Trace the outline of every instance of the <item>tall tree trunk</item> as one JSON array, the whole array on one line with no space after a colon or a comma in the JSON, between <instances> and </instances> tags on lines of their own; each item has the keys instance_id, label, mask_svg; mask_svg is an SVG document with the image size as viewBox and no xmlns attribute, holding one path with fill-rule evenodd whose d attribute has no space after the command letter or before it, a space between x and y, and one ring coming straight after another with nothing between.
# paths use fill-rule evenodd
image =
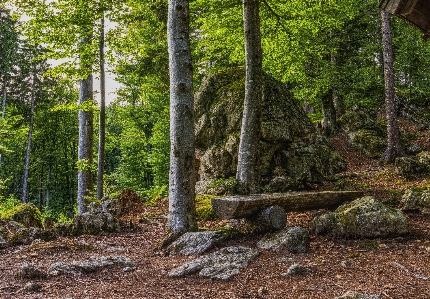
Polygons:
<instances>
[{"instance_id":1,"label":"tall tree trunk","mask_svg":"<svg viewBox=\"0 0 430 299\"><path fill-rule=\"evenodd\" d=\"M172 234L179 234L188 231L197 230L197 224L195 214L195 194L194 143L194 120L193 77L193 69L192 65L189 35L189 0L169 0L168 7L168 39L169 61L170 85L170 140L171 144L170 157L169 190L169 205L168 228Z\"/></svg>"},{"instance_id":2,"label":"tall tree trunk","mask_svg":"<svg viewBox=\"0 0 430 299\"><path fill-rule=\"evenodd\" d=\"M39 177L39 182L38 199L38 206L39 210L42 210L43 202L42 196L43 184L43 166L42 166Z\"/></svg>"},{"instance_id":3,"label":"tall tree trunk","mask_svg":"<svg viewBox=\"0 0 430 299\"><path fill-rule=\"evenodd\" d=\"M23 182L23 190L21 202L26 203L28 198L28 185L29 173L30 161L31 145L33 128L34 118L35 103L34 88L34 81L33 83L31 101L31 102L30 125L28 135L27 144L26 155L24 171Z\"/></svg>"},{"instance_id":4,"label":"tall tree trunk","mask_svg":"<svg viewBox=\"0 0 430 299\"><path fill-rule=\"evenodd\" d=\"M6 118L5 117L6 101L7 94L6 87L6 76L4 76L3 90L2 107L2 119ZM2 161L2 156L0 152L0 164Z\"/></svg>"},{"instance_id":5,"label":"tall tree trunk","mask_svg":"<svg viewBox=\"0 0 430 299\"><path fill-rule=\"evenodd\" d=\"M243 9L244 31L245 44L246 68L245 97L238 156L238 162L236 178L241 185L242 192L247 193L255 193L259 191L259 182L260 178L258 161L259 151L260 123L260 106L262 95L262 57L259 10L259 0L243 0Z\"/></svg>"},{"instance_id":6,"label":"tall tree trunk","mask_svg":"<svg viewBox=\"0 0 430 299\"><path fill-rule=\"evenodd\" d=\"M105 39L104 34L104 14L101 20L100 43L99 47L100 63L100 102L99 125L99 135L98 158L97 181L97 199L101 200L103 196L103 188L104 184L103 180L104 170L105 144L105 101L105 74L104 61L105 63L104 54Z\"/></svg>"},{"instance_id":7,"label":"tall tree trunk","mask_svg":"<svg viewBox=\"0 0 430 299\"><path fill-rule=\"evenodd\" d=\"M389 13L385 11L381 11L382 25L382 40L383 46L384 68L385 94L386 115L387 125L387 137L388 145L386 150L381 159L383 161L389 163L393 163L396 157L405 155L405 151L400 142L400 137L395 106L394 77L393 56L390 21Z\"/></svg>"},{"instance_id":8,"label":"tall tree trunk","mask_svg":"<svg viewBox=\"0 0 430 299\"><path fill-rule=\"evenodd\" d=\"M78 113L79 123L78 159L79 163L78 176L78 189L77 194L78 214L80 215L86 211L87 198L92 190L93 185L91 168L93 161L93 113L91 109L87 110L80 109ZM86 79L80 81L80 91L79 104L89 101L92 105L93 101L93 78L92 74L89 74Z\"/></svg>"},{"instance_id":9,"label":"tall tree trunk","mask_svg":"<svg viewBox=\"0 0 430 299\"><path fill-rule=\"evenodd\" d=\"M46 209L49 209L50 199L50 192L51 182L50 184L51 178L51 166L48 166L47 181L46 188L45 201L45 205Z\"/></svg>"},{"instance_id":10,"label":"tall tree trunk","mask_svg":"<svg viewBox=\"0 0 430 299\"><path fill-rule=\"evenodd\" d=\"M323 132L325 136L330 136L336 133L336 112L333 100L333 90L330 90L329 92L325 94L322 98L322 112L323 116L322 125Z\"/></svg>"}]
</instances>

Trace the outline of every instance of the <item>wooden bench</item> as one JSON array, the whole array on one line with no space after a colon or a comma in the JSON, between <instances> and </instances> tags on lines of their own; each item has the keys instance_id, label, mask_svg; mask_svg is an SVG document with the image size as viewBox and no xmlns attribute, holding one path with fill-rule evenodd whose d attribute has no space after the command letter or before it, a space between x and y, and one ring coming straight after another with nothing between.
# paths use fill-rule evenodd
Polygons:
<instances>
[{"instance_id":1,"label":"wooden bench","mask_svg":"<svg viewBox=\"0 0 430 299\"><path fill-rule=\"evenodd\" d=\"M221 219L244 219L241 225L247 226L246 231L274 229L280 229L286 226L286 212L308 211L312 210L333 208L345 202L351 201L363 196L363 192L357 191L322 191L318 192L296 192L232 196L226 197L213 198L211 202L214 211Z\"/></svg>"}]
</instances>

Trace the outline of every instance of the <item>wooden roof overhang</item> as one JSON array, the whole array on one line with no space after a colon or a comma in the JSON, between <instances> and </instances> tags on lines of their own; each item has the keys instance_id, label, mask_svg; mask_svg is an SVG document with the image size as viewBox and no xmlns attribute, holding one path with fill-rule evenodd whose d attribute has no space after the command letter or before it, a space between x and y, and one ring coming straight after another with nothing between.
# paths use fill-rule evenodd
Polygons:
<instances>
[{"instance_id":1,"label":"wooden roof overhang","mask_svg":"<svg viewBox=\"0 0 430 299\"><path fill-rule=\"evenodd\" d=\"M381 0L380 4L380 8L405 20L413 25L424 33L424 37L423 38L427 40L430 36L430 0Z\"/></svg>"}]
</instances>

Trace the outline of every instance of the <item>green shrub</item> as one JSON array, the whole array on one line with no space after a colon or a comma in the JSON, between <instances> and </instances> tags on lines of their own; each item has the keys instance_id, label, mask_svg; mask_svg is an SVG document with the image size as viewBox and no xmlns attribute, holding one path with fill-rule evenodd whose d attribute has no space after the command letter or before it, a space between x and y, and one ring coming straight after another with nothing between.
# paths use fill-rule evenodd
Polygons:
<instances>
[{"instance_id":1,"label":"green shrub","mask_svg":"<svg viewBox=\"0 0 430 299\"><path fill-rule=\"evenodd\" d=\"M38 208L34 204L30 203L24 203L16 206L2 214L2 218L15 221L22 224L27 227L34 227L43 228L42 221L42 215Z\"/></svg>"}]
</instances>

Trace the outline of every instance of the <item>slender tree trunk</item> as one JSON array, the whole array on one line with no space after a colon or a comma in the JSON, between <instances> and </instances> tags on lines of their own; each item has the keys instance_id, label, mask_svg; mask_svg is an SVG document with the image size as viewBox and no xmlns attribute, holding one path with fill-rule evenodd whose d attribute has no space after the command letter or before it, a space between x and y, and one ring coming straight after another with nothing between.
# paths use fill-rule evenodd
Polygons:
<instances>
[{"instance_id":1,"label":"slender tree trunk","mask_svg":"<svg viewBox=\"0 0 430 299\"><path fill-rule=\"evenodd\" d=\"M259 149L260 125L260 106L262 95L262 57L259 10L259 0L243 0L244 37L245 41L246 69L245 96L238 156L238 162L236 178L241 185L242 192L247 193L255 193L259 191L259 167L258 163Z\"/></svg>"},{"instance_id":2,"label":"slender tree trunk","mask_svg":"<svg viewBox=\"0 0 430 299\"><path fill-rule=\"evenodd\" d=\"M332 95L333 103L336 113L336 120L345 113L345 108L344 104L339 96L338 91L339 90L335 87L333 87L332 90ZM331 63L333 68L337 69L338 65L336 54L332 52L331 55ZM337 79L336 82L339 82Z\"/></svg>"},{"instance_id":3,"label":"slender tree trunk","mask_svg":"<svg viewBox=\"0 0 430 299\"><path fill-rule=\"evenodd\" d=\"M2 119L6 118L5 117L6 101L7 94L6 87L6 76L4 76L3 92L2 107ZM0 164L2 161L2 156L0 152Z\"/></svg>"},{"instance_id":4,"label":"slender tree trunk","mask_svg":"<svg viewBox=\"0 0 430 299\"><path fill-rule=\"evenodd\" d=\"M98 158L97 185L97 199L101 200L103 196L103 188L104 184L103 180L104 170L105 143L105 116L105 83L104 52L104 46L105 42L104 33L104 15L101 20L100 44L99 48L100 62L100 102L99 125L99 135Z\"/></svg>"},{"instance_id":5,"label":"slender tree trunk","mask_svg":"<svg viewBox=\"0 0 430 299\"><path fill-rule=\"evenodd\" d=\"M90 111L83 110L79 110L78 114L79 122L78 160L80 164L78 171L78 189L77 194L78 214L80 215L86 211L87 200L87 196L89 196L93 185L91 168L93 161L93 151L92 147L93 143L93 113L90 108ZM79 104L82 104L87 101L93 103L93 78L92 74L89 74L86 79L80 81L80 91Z\"/></svg>"},{"instance_id":6,"label":"slender tree trunk","mask_svg":"<svg viewBox=\"0 0 430 299\"><path fill-rule=\"evenodd\" d=\"M2 116L3 120L5 118L6 102L7 95L6 86L6 81L4 82L3 91L2 108Z\"/></svg>"},{"instance_id":7,"label":"slender tree trunk","mask_svg":"<svg viewBox=\"0 0 430 299\"><path fill-rule=\"evenodd\" d=\"M39 182L38 199L38 206L39 210L42 210L43 201L42 197L43 183L43 166L42 166L39 177Z\"/></svg>"},{"instance_id":8,"label":"slender tree trunk","mask_svg":"<svg viewBox=\"0 0 430 299\"><path fill-rule=\"evenodd\" d=\"M49 208L50 200L50 190L51 184L50 186L51 176L51 166L48 166L47 181L46 187L45 204L47 210Z\"/></svg>"},{"instance_id":9,"label":"slender tree trunk","mask_svg":"<svg viewBox=\"0 0 430 299\"><path fill-rule=\"evenodd\" d=\"M189 35L189 0L169 0L168 7L168 39L169 61L170 83L170 140L171 144L170 157L169 190L169 205L168 228L172 234L179 234L188 231L197 230L197 224L195 214L195 176L194 161L195 157L194 150L194 110L193 87L192 81L193 75Z\"/></svg>"},{"instance_id":10,"label":"slender tree trunk","mask_svg":"<svg viewBox=\"0 0 430 299\"><path fill-rule=\"evenodd\" d=\"M405 155L405 152L400 142L400 137L395 106L394 77L393 56L390 21L389 13L385 11L381 11L382 25L382 40L383 46L384 68L385 94L386 115L387 125L387 136L388 146L381 160L388 163L393 163L396 157Z\"/></svg>"},{"instance_id":11,"label":"slender tree trunk","mask_svg":"<svg viewBox=\"0 0 430 299\"><path fill-rule=\"evenodd\" d=\"M28 135L27 144L26 155L24 171L23 182L23 188L22 199L21 199L23 203L26 203L28 198L28 185L29 173L30 161L31 145L33 128L34 118L35 103L34 88L34 81L33 83L31 101L31 102L30 125Z\"/></svg>"},{"instance_id":12,"label":"slender tree trunk","mask_svg":"<svg viewBox=\"0 0 430 299\"><path fill-rule=\"evenodd\" d=\"M330 90L329 92L322 97L322 111L323 115L322 126L323 132L325 136L330 136L336 133L336 112L333 100L333 90Z\"/></svg>"}]
</instances>

